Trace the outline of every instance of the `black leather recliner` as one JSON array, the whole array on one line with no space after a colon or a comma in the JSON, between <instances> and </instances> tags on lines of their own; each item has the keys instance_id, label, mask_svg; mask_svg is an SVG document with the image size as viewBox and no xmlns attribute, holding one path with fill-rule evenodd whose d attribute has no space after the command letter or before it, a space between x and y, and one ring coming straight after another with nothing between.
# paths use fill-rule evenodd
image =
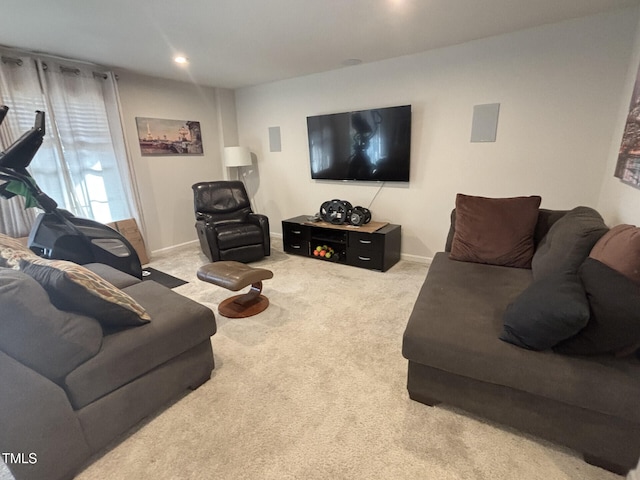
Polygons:
<instances>
[{"instance_id":1,"label":"black leather recliner","mask_svg":"<svg viewBox=\"0 0 640 480\"><path fill-rule=\"evenodd\" d=\"M197 183L192 186L194 194L194 204L196 220L196 227L202 251L212 262L219 261L237 261L245 263L259 260L270 255L270 247L269 224L268 219L265 215L253 213L244 184L240 181L214 181Z\"/></svg>"}]
</instances>

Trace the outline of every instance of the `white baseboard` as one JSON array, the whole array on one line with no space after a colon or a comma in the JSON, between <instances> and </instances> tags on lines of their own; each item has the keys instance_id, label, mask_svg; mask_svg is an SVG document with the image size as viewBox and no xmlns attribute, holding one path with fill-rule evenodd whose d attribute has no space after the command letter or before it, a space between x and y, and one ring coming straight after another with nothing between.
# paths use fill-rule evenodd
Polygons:
<instances>
[{"instance_id":1,"label":"white baseboard","mask_svg":"<svg viewBox=\"0 0 640 480\"><path fill-rule=\"evenodd\" d=\"M403 260L414 262L427 265L427 266L431 264L433 257L429 257L417 255L402 253L400 258ZM152 256L156 254L162 254L178 248L184 247L190 245L195 245L199 242L197 239L192 241L186 242L168 247L152 251L151 254ZM281 233L271 232L270 235L272 240L282 240L283 236Z\"/></svg>"},{"instance_id":2,"label":"white baseboard","mask_svg":"<svg viewBox=\"0 0 640 480\"><path fill-rule=\"evenodd\" d=\"M428 257L409 254L402 254L401 252L401 259L404 260L413 262L427 265L428 266L430 265L433 259L433 257Z\"/></svg>"},{"instance_id":3,"label":"white baseboard","mask_svg":"<svg viewBox=\"0 0 640 480\"><path fill-rule=\"evenodd\" d=\"M195 240L194 240L175 245L174 245L160 249L151 251L151 256L168 252L175 249L187 246L199 244L199 240L197 239Z\"/></svg>"}]
</instances>

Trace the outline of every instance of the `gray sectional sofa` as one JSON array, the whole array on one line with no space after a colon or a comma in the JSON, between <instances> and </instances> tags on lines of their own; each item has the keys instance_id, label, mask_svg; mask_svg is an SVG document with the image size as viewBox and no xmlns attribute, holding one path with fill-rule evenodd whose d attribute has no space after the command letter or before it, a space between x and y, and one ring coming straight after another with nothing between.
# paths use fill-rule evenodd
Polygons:
<instances>
[{"instance_id":1,"label":"gray sectional sofa","mask_svg":"<svg viewBox=\"0 0 640 480\"><path fill-rule=\"evenodd\" d=\"M144 418L154 413L189 389L194 389L209 379L214 365L210 337L217 330L212 310L152 281L142 281L101 264L86 266L127 294L143 307L151 321L139 321L136 326L108 326L87 315L56 308L50 301L51 292L24 271L0 267L0 406L0 451L13 455L6 463L17 480L58 480L72 478L94 455Z\"/></svg>"},{"instance_id":2,"label":"gray sectional sofa","mask_svg":"<svg viewBox=\"0 0 640 480\"><path fill-rule=\"evenodd\" d=\"M581 232L579 228L566 238L555 238L553 243L547 236L555 223L570 213L540 209L536 222L532 244L539 254L533 261L534 269L494 265L473 261L460 261L452 258L451 250L456 234L456 210L452 215L451 229L445 250L435 255L407 325L403 340L403 355L408 361L408 391L411 399L432 406L444 403L574 449L583 455L586 461L623 475L637 464L640 452L640 361L633 354L619 358L612 354L572 355L561 353L563 346L582 339L587 326L552 348L536 350L505 341L505 311L536 281L543 283L547 277L534 279L536 263L548 268L568 269L573 264L573 275L603 232L592 224L601 220L597 213L583 207L573 219L579 223L587 214L589 227ZM556 258L542 258L548 252ZM544 297L540 303L544 307L547 301Z\"/></svg>"}]
</instances>

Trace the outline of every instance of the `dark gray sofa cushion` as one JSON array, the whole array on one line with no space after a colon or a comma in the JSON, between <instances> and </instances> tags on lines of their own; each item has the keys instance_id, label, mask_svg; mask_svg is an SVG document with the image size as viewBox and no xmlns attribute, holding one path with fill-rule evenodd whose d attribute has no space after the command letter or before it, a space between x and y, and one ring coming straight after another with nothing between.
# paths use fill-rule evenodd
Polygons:
<instances>
[{"instance_id":1,"label":"dark gray sofa cushion","mask_svg":"<svg viewBox=\"0 0 640 480\"><path fill-rule=\"evenodd\" d=\"M541 241L534 253L531 266L534 278L538 279L555 272L560 273L577 273L579 267L587 257L596 243L608 230L600 214L592 208L581 206L575 208L564 215L553 224L546 235Z\"/></svg>"},{"instance_id":2,"label":"dark gray sofa cushion","mask_svg":"<svg viewBox=\"0 0 640 480\"><path fill-rule=\"evenodd\" d=\"M513 302L508 305L504 315L504 327L499 339L521 347L536 350L547 350L562 341L575 335L589 323L590 313L589 304L582 283L576 274L551 274L539 280L534 282Z\"/></svg>"},{"instance_id":3,"label":"dark gray sofa cushion","mask_svg":"<svg viewBox=\"0 0 640 480\"><path fill-rule=\"evenodd\" d=\"M98 275L103 279L119 289L123 289L134 284L142 282L141 280L135 277L114 268L108 265L100 263L90 263L82 265L87 269Z\"/></svg>"},{"instance_id":4,"label":"dark gray sofa cushion","mask_svg":"<svg viewBox=\"0 0 640 480\"><path fill-rule=\"evenodd\" d=\"M494 344L501 349L513 347L497 339L502 329L502 316L508 304L517 298L531 282L531 270L454 261L448 258L446 253L438 252L434 257L410 317L404 334L403 353L406 359L448 370L448 365L455 366L461 362L466 363L466 359L460 357L460 351L473 355L476 351L477 361L483 363L489 359L480 356Z\"/></svg>"},{"instance_id":5,"label":"dark gray sofa cushion","mask_svg":"<svg viewBox=\"0 0 640 480\"><path fill-rule=\"evenodd\" d=\"M153 320L146 325L121 331L105 336L101 350L97 355L74 370L65 378L65 388L76 410L128 383L209 338L217 330L212 310L153 281L146 281L129 286L123 290L140 303L151 316Z\"/></svg>"},{"instance_id":6,"label":"dark gray sofa cushion","mask_svg":"<svg viewBox=\"0 0 640 480\"><path fill-rule=\"evenodd\" d=\"M51 380L58 381L79 365L94 356L100 349L103 337L101 325L93 318L59 310L51 304L48 294L36 281L26 274L12 269L0 268L0 348L6 353Z\"/></svg>"},{"instance_id":7,"label":"dark gray sofa cushion","mask_svg":"<svg viewBox=\"0 0 640 480\"><path fill-rule=\"evenodd\" d=\"M635 358L592 357L581 358L559 355L550 351L534 352L498 340L503 327L502 316L507 305L519 295L531 281L531 272L527 270L451 261L442 251L435 256L406 328L403 340L403 356L409 360L447 372L489 383L504 386L567 404L634 421L640 423L640 411L637 407L637 400L640 396L640 379L637 374L640 362Z\"/></svg>"},{"instance_id":8,"label":"dark gray sofa cushion","mask_svg":"<svg viewBox=\"0 0 640 480\"><path fill-rule=\"evenodd\" d=\"M4 469L0 468L0 478L7 480L15 478L32 480L71 479L91 453L79 420L70 405L66 394L61 387L3 352L0 353L0 452L34 452L37 456L37 463L19 462L11 463L9 467L14 476L2 474Z\"/></svg>"},{"instance_id":9,"label":"dark gray sofa cushion","mask_svg":"<svg viewBox=\"0 0 640 480\"><path fill-rule=\"evenodd\" d=\"M91 403L77 411L87 442L94 451L104 448L116 437L169 402L178 398L187 390L197 387L210 378L214 366L211 341L207 339L178 356L171 359L149 372ZM212 409L206 414L214 414Z\"/></svg>"}]
</instances>

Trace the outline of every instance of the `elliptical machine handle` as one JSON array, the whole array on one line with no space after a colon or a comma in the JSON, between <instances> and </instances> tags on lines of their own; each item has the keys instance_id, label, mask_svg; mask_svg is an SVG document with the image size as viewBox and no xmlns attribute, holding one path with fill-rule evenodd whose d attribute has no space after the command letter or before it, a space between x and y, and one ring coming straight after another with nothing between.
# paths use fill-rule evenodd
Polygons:
<instances>
[{"instance_id":1,"label":"elliptical machine handle","mask_svg":"<svg viewBox=\"0 0 640 480\"><path fill-rule=\"evenodd\" d=\"M5 105L0 105L0 124L1 124L5 117L9 109L9 107Z\"/></svg>"},{"instance_id":2,"label":"elliptical machine handle","mask_svg":"<svg viewBox=\"0 0 640 480\"><path fill-rule=\"evenodd\" d=\"M56 210L58 206L57 202L46 194L41 191L35 197L37 202L42 209L46 212L50 213Z\"/></svg>"},{"instance_id":3,"label":"elliptical machine handle","mask_svg":"<svg viewBox=\"0 0 640 480\"><path fill-rule=\"evenodd\" d=\"M34 123L34 128L44 136L46 132L45 125L45 112L43 111L36 110L36 117Z\"/></svg>"}]
</instances>

